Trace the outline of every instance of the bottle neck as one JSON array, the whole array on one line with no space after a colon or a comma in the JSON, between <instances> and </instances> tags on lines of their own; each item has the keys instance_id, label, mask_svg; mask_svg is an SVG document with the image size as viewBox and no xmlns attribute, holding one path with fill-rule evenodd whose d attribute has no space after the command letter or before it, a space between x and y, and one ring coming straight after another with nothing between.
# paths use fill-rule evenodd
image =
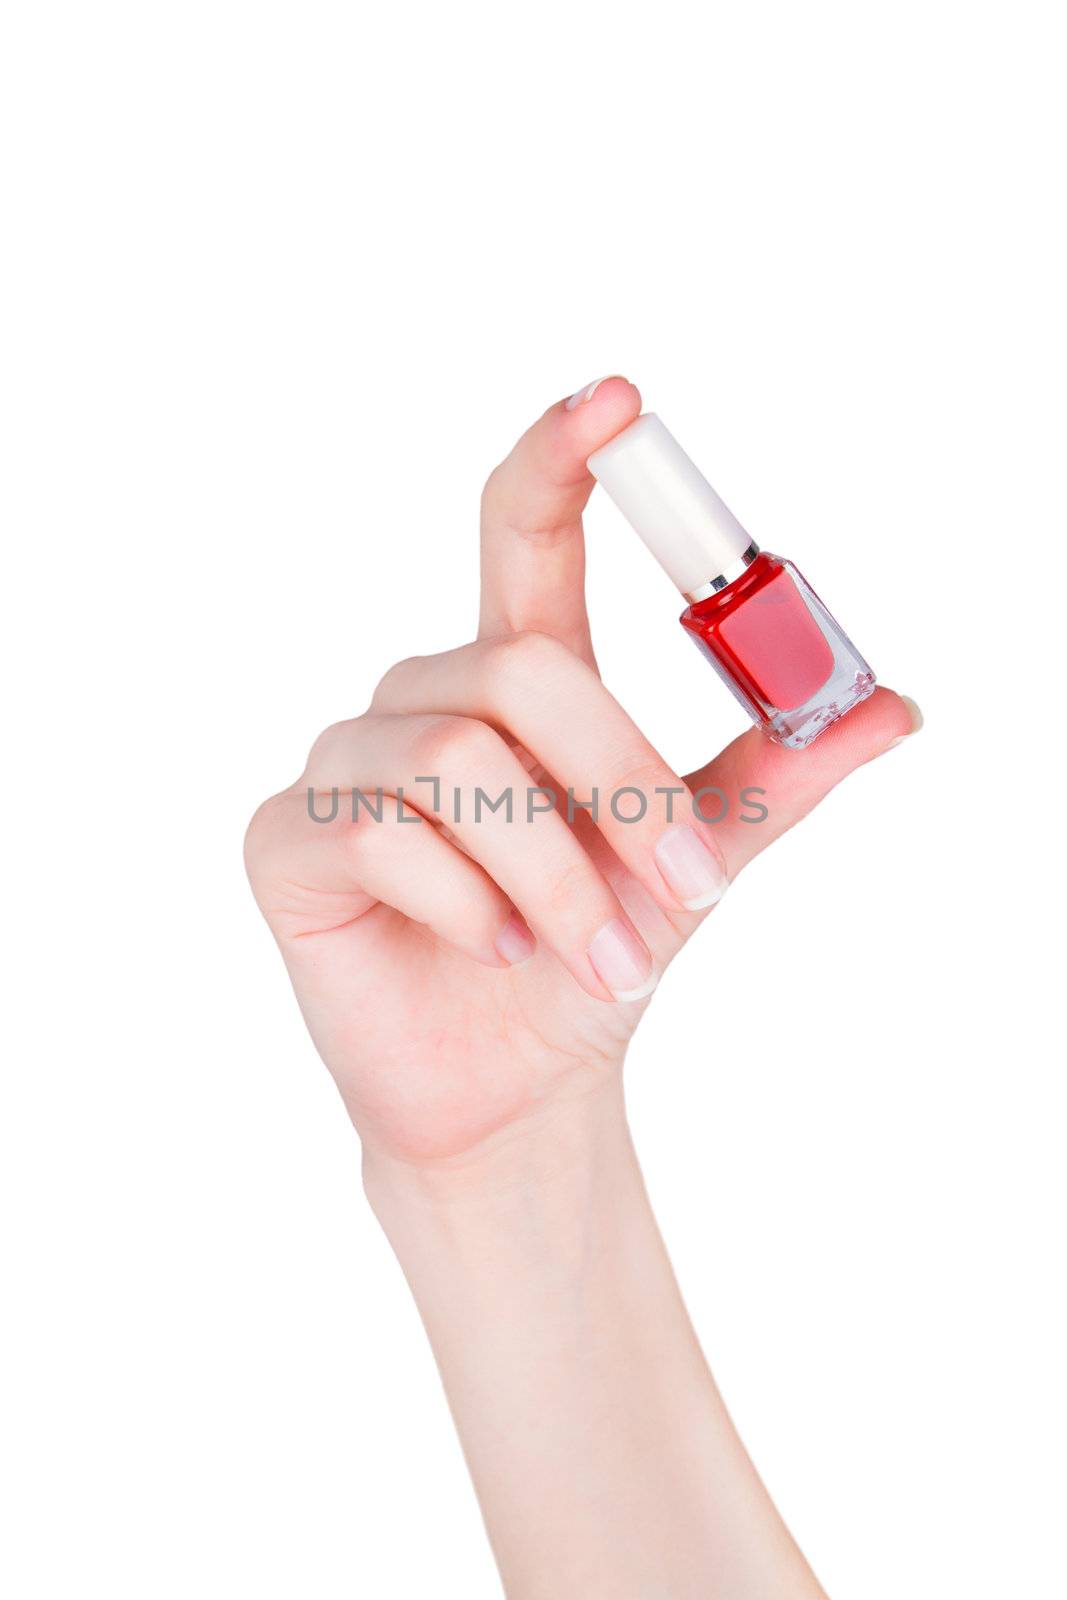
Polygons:
<instances>
[{"instance_id":1,"label":"bottle neck","mask_svg":"<svg viewBox=\"0 0 1067 1600\"><path fill-rule=\"evenodd\" d=\"M712 596L725 588L742 576L760 554L759 548L753 541L737 560L730 565L725 571L713 577L693 591L685 592L685 598L691 604L695 604Z\"/></svg>"}]
</instances>

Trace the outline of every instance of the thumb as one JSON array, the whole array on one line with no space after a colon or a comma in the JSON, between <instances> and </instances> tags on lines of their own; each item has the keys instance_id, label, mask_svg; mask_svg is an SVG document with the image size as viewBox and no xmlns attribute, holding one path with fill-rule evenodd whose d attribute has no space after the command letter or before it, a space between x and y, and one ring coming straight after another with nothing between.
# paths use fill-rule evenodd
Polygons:
<instances>
[{"instance_id":1,"label":"thumb","mask_svg":"<svg viewBox=\"0 0 1067 1600\"><path fill-rule=\"evenodd\" d=\"M755 728L744 733L701 770L687 776L686 781L698 800L703 815L711 822L731 880L753 858L804 817L849 773L893 747L922 726L922 715L914 701L881 687L826 731L807 750L793 751L775 743ZM729 801L728 814L716 820Z\"/></svg>"}]
</instances>

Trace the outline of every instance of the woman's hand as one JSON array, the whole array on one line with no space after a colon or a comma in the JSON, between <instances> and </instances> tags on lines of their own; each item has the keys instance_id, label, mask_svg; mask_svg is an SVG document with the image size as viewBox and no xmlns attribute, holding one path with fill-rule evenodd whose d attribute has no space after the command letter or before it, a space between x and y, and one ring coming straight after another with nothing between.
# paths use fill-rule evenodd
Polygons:
<instances>
[{"instance_id":1,"label":"woman's hand","mask_svg":"<svg viewBox=\"0 0 1067 1600\"><path fill-rule=\"evenodd\" d=\"M386 672L366 713L322 733L298 782L260 807L248 831L247 859L255 896L281 948L310 1030L364 1139L366 1152L420 1165L469 1155L500 1133L585 1095L615 1074L657 978L747 861L801 817L841 778L913 728L909 704L882 689L804 753L782 750L753 729L683 781L598 679L585 607L582 512L593 486L585 459L639 414L640 394L622 378L611 378L548 410L488 479L482 500L482 604L478 641L440 656L405 660ZM726 793L729 815L714 825L695 817L690 794L705 785ZM767 819L745 822L741 792L756 788ZM311 820L308 789L322 818L339 790L336 820ZM381 812L380 822L363 802L352 819L352 790ZM539 785L558 791L557 810L537 791ZM489 807L510 790L512 813ZM599 796L597 819L578 804Z\"/></svg>"},{"instance_id":2,"label":"woman's hand","mask_svg":"<svg viewBox=\"0 0 1067 1600\"><path fill-rule=\"evenodd\" d=\"M261 807L248 831L248 864L257 899L280 945L311 1032L363 1137L366 1190L404 1268L434 1348L510 1600L613 1600L639 1594L698 1600L826 1600L753 1470L704 1363L655 1226L625 1122L620 1069L626 1044L661 973L743 865L849 772L913 729L910 706L882 689L802 754L784 750L751 730L683 784L597 677L584 602L581 514L592 487L585 459L639 413L637 390L613 378L548 411L489 479L483 499L480 639L439 657L403 661L384 676L366 713L321 735L299 782ZM729 813L715 826L693 814L692 795L707 785L727 795ZM577 802L599 797L598 815L565 804L568 790ZM562 809L539 809L549 785L563 797ZM766 820L740 803L755 788ZM382 810L350 809L353 789Z\"/></svg>"}]
</instances>

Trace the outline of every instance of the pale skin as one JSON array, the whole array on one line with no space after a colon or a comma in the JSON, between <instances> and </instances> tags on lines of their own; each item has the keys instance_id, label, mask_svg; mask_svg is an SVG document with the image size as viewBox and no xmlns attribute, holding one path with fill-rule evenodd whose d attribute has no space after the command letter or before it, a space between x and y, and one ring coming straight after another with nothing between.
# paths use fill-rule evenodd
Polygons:
<instances>
[{"instance_id":1,"label":"pale skin","mask_svg":"<svg viewBox=\"0 0 1067 1600\"><path fill-rule=\"evenodd\" d=\"M916 729L914 705L883 688L803 753L782 750L753 728L687 779L677 775L600 683L585 609L582 513L593 487L585 459L640 413L640 394L625 379L611 378L551 407L489 478L482 499L482 597L478 640L440 656L403 661L385 673L366 713L321 734L298 781L259 808L247 834L247 861L256 898L279 944L310 1032L362 1138L365 1189L403 1267L427 1327L509 1600L812 1600L824 1593L769 1499L728 1417L684 1308L644 1190L623 1107L622 1060L658 975L713 911L714 899L754 855L807 813L843 777ZM525 791L538 782L582 798L635 786L648 800L640 822L552 809L527 820ZM744 822L738 803L714 826L694 816L689 795L701 787L762 790L766 821ZM354 788L406 798L353 819L344 798ZM477 787L493 799L510 785L516 794L515 818L472 807ZM334 787L342 796L335 822L309 820L309 786L327 815ZM444 816L435 813L427 776L439 777ZM460 822L452 818L452 790L466 797Z\"/></svg>"}]
</instances>

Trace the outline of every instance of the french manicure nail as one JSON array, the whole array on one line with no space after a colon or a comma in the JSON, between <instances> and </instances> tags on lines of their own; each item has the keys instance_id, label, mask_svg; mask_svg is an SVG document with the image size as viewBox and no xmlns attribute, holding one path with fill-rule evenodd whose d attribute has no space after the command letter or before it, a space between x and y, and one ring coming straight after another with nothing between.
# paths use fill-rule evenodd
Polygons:
<instances>
[{"instance_id":1,"label":"french manicure nail","mask_svg":"<svg viewBox=\"0 0 1067 1600\"><path fill-rule=\"evenodd\" d=\"M900 698L908 709L911 725L907 733L899 735L886 746L887 751L898 746L921 729L924 724L924 717L917 703L909 696L901 695Z\"/></svg>"},{"instance_id":2,"label":"french manicure nail","mask_svg":"<svg viewBox=\"0 0 1067 1600\"><path fill-rule=\"evenodd\" d=\"M620 375L608 375L589 384L572 395L565 403L565 409L571 411L591 400L600 386L611 377Z\"/></svg>"},{"instance_id":3,"label":"french manicure nail","mask_svg":"<svg viewBox=\"0 0 1067 1600\"><path fill-rule=\"evenodd\" d=\"M692 826L681 823L668 827L660 837L654 851L658 867L668 887L688 910L696 911L712 906L720 900L729 884L724 869L718 858Z\"/></svg>"},{"instance_id":4,"label":"french manicure nail","mask_svg":"<svg viewBox=\"0 0 1067 1600\"><path fill-rule=\"evenodd\" d=\"M646 946L623 918L617 916L599 930L588 948L588 956L599 978L617 1001L627 1002L642 999L652 992L658 980L651 956Z\"/></svg>"},{"instance_id":5,"label":"french manicure nail","mask_svg":"<svg viewBox=\"0 0 1067 1600\"><path fill-rule=\"evenodd\" d=\"M531 957L536 949L536 941L523 920L514 910L495 939L495 947L498 953L510 966L519 965Z\"/></svg>"}]
</instances>

